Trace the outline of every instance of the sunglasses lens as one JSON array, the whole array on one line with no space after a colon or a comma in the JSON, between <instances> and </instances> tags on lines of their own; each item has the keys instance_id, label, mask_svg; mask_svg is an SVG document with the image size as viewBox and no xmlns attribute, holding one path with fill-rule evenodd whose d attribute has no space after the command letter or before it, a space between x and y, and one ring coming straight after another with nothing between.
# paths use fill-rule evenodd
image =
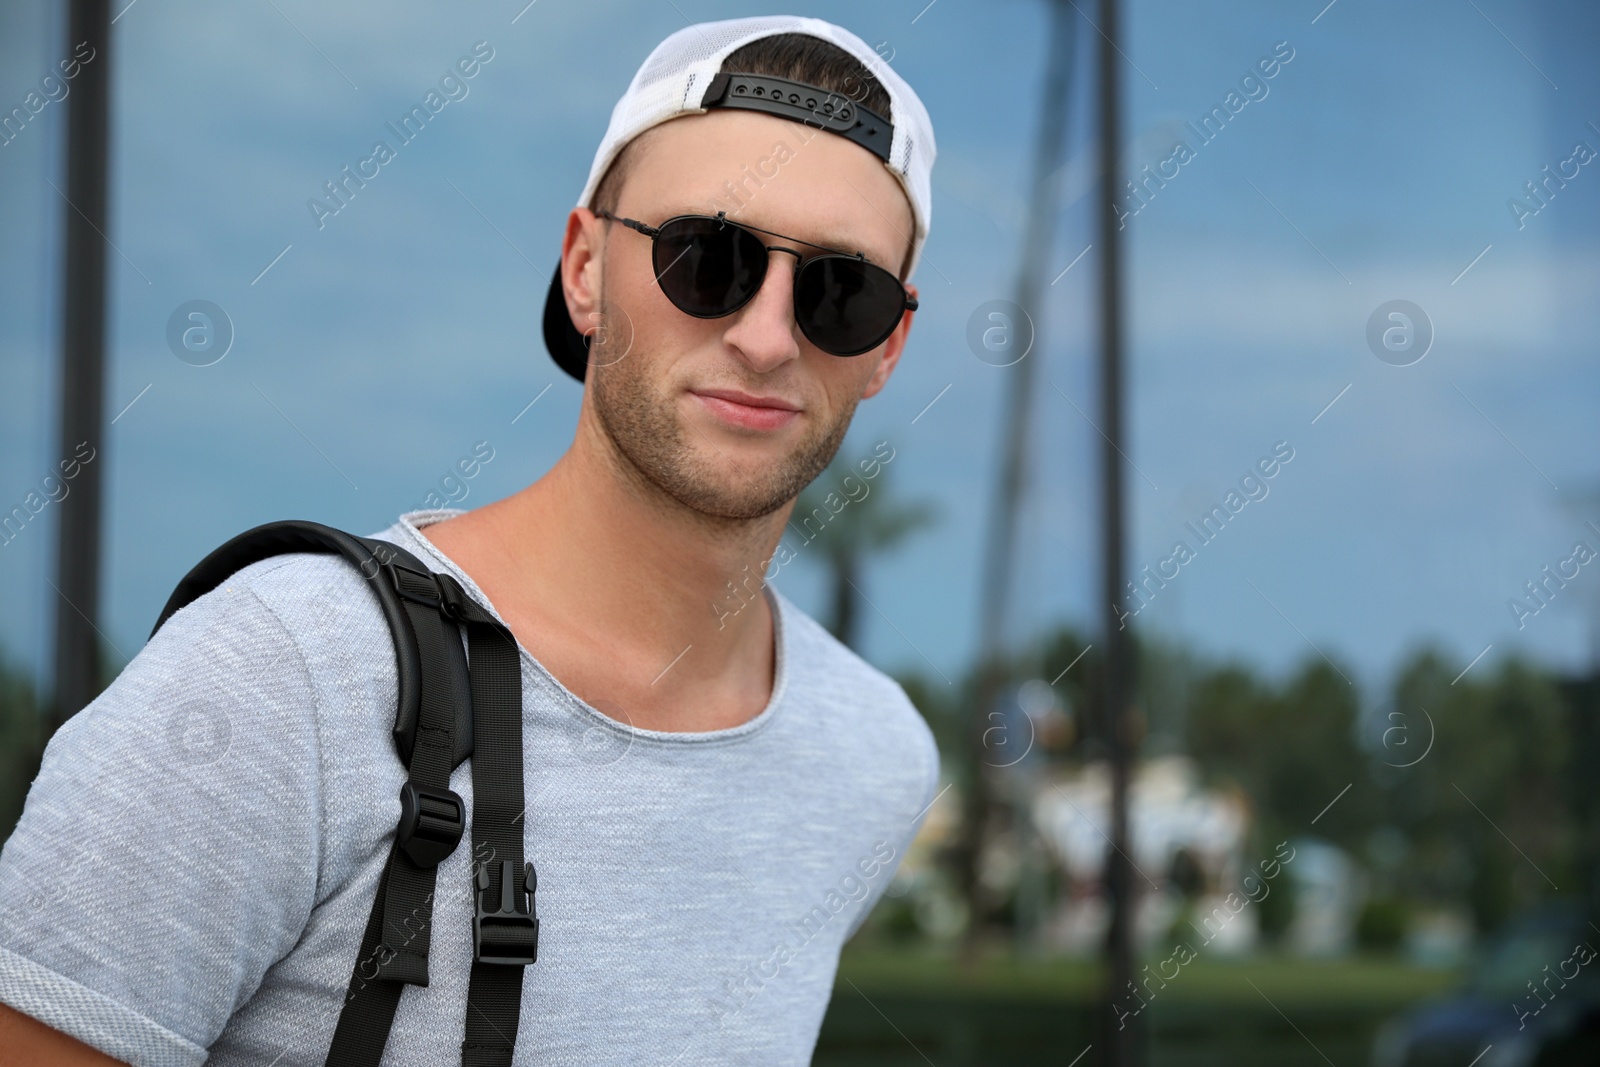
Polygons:
<instances>
[{"instance_id":1,"label":"sunglasses lens","mask_svg":"<svg viewBox=\"0 0 1600 1067\"><path fill-rule=\"evenodd\" d=\"M766 269L769 254L754 234L712 218L687 217L670 220L661 227L654 249L654 265L659 285L671 302L685 313L699 317L717 317L731 313L750 299L758 291Z\"/></svg>"},{"instance_id":2,"label":"sunglasses lens","mask_svg":"<svg viewBox=\"0 0 1600 1067\"><path fill-rule=\"evenodd\" d=\"M904 289L895 276L884 269L849 256L825 255L808 260L799 272L795 301L795 316L806 336L821 349L836 355L856 355L868 351L886 339L899 321L904 305Z\"/></svg>"}]
</instances>

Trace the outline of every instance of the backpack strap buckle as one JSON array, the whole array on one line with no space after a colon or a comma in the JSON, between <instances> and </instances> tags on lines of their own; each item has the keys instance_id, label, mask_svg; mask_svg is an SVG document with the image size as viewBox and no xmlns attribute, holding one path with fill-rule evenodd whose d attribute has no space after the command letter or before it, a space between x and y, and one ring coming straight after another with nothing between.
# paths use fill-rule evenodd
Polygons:
<instances>
[{"instance_id":1,"label":"backpack strap buckle","mask_svg":"<svg viewBox=\"0 0 1600 1067\"><path fill-rule=\"evenodd\" d=\"M433 607L452 620L465 619L467 599L465 592L452 576L444 572L420 571L391 558L382 564L389 573L391 582L401 598Z\"/></svg>"},{"instance_id":2,"label":"backpack strap buckle","mask_svg":"<svg viewBox=\"0 0 1600 1067\"><path fill-rule=\"evenodd\" d=\"M420 868L433 868L454 851L463 835L465 822L463 800L454 791L417 785L408 779L400 788L401 816L397 831L396 844Z\"/></svg>"},{"instance_id":3,"label":"backpack strap buckle","mask_svg":"<svg viewBox=\"0 0 1600 1067\"><path fill-rule=\"evenodd\" d=\"M474 959L483 963L523 966L535 963L537 958L539 922L535 908L536 874L532 863L525 863L522 889L526 892L527 912L519 911L517 898L522 895L518 890L514 863L504 859L501 863L499 903L497 908L486 906L492 900L488 864L479 864L476 877L474 928Z\"/></svg>"}]
</instances>

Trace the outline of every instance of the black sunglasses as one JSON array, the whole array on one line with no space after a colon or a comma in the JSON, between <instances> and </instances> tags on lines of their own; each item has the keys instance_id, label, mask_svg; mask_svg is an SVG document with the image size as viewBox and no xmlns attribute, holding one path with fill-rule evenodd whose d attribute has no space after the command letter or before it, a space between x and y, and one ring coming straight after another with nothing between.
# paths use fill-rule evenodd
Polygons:
<instances>
[{"instance_id":1,"label":"black sunglasses","mask_svg":"<svg viewBox=\"0 0 1600 1067\"><path fill-rule=\"evenodd\" d=\"M719 318L733 313L750 301L760 289L768 267L770 250L789 252L797 257L793 299L795 320L806 337L820 349L838 356L856 356L877 347L893 332L905 310L915 310L918 304L892 272L868 262L862 254L845 252L729 220L722 211L713 216L688 214L671 217L656 228L600 209L595 216L616 221L651 238L653 271L664 294L678 309L698 318ZM825 253L806 258L793 248L763 243L760 233L823 249Z\"/></svg>"}]
</instances>

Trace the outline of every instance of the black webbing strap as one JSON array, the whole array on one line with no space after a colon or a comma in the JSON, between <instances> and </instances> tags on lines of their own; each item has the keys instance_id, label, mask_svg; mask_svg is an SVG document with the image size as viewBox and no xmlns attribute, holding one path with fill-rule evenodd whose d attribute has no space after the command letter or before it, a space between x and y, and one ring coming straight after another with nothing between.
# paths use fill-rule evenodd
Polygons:
<instances>
[{"instance_id":1,"label":"black webbing strap","mask_svg":"<svg viewBox=\"0 0 1600 1067\"><path fill-rule=\"evenodd\" d=\"M466 598L453 578L390 561L390 577L403 598L416 635L422 668L419 718L408 768L408 781L402 789L402 814L385 895L382 944L388 949L377 960L379 978L426 986L428 982L428 955L437 864L453 851L465 831L465 811L461 800L448 786L453 766L455 707L471 700L459 631L451 618Z\"/></svg>"},{"instance_id":2,"label":"black webbing strap","mask_svg":"<svg viewBox=\"0 0 1600 1067\"><path fill-rule=\"evenodd\" d=\"M420 666L418 713L408 761L408 777L401 790L401 819L372 907L326 1063L332 1067L378 1067L405 984L428 985L428 963L438 864L458 845L466 824L463 800L448 788L456 748L454 735L458 704L471 701L459 633L452 620L466 598L452 577L430 573L410 553L385 543L373 543L383 576L400 598L416 645ZM397 718L397 746L403 748L400 722Z\"/></svg>"},{"instance_id":3,"label":"black webbing strap","mask_svg":"<svg viewBox=\"0 0 1600 1067\"><path fill-rule=\"evenodd\" d=\"M471 619L468 629L474 723L472 838L474 850L474 955L467 994L466 1033L462 1048L462 1067L510 1067L518 1030L524 967L537 959L538 923L535 904L536 873L524 859L523 834L525 819L522 755L521 671L518 649L510 631L484 612L482 621Z\"/></svg>"},{"instance_id":4,"label":"black webbing strap","mask_svg":"<svg viewBox=\"0 0 1600 1067\"><path fill-rule=\"evenodd\" d=\"M376 893L327 1061L329 1067L378 1067L405 984L426 984L437 866L457 846L465 817L460 798L448 789L451 770L470 755L473 759L475 854L488 857L474 864L474 956L469 983L466 1038L462 1046L464 1067L510 1067L519 1023L523 967L537 958L536 874L524 860L521 677L519 653L513 635L446 574L429 571L416 557L395 545L301 519L267 523L240 534L210 553L181 580L157 619L152 636L167 619L247 565L286 552L338 553L355 565L378 598L394 643L399 687L394 740L409 773L402 791L402 820ZM464 660L458 626L466 626L471 663Z\"/></svg>"},{"instance_id":5,"label":"black webbing strap","mask_svg":"<svg viewBox=\"0 0 1600 1067\"><path fill-rule=\"evenodd\" d=\"M460 655L459 624L467 628L474 795L471 821L475 856L483 858L474 863L474 960L469 981L466 1032L462 1053L464 1067L511 1067L520 1014L523 966L536 960L538 924L534 906L535 874L523 858L522 695L520 661L515 639L501 623L470 599L449 574L413 571L404 564L387 568L411 615L422 659L421 705L411 766L411 783L417 780L419 763L444 759L447 779L452 737L430 720L429 709L441 690L432 679L460 677L445 671L433 672L430 644L440 643ZM326 1063L331 1067L377 1067L406 982L427 985L427 926L431 924L434 868L427 868L426 894L412 881L416 866L399 847L398 838L367 925L347 1001Z\"/></svg>"},{"instance_id":6,"label":"black webbing strap","mask_svg":"<svg viewBox=\"0 0 1600 1067\"><path fill-rule=\"evenodd\" d=\"M380 1063L404 983L384 981L378 978L376 969L380 954L384 904L387 899L390 873L394 866L392 853L391 862L384 869L364 933L361 948L325 1064L329 1067L374 1067Z\"/></svg>"}]
</instances>

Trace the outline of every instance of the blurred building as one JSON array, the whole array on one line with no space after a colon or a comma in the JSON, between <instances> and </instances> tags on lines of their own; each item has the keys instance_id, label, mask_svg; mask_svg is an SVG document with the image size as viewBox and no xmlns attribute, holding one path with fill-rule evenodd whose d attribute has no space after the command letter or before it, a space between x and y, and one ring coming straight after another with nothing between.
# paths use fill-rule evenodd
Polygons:
<instances>
[{"instance_id":1,"label":"blurred building","mask_svg":"<svg viewBox=\"0 0 1600 1067\"><path fill-rule=\"evenodd\" d=\"M1188 757L1173 755L1145 760L1136 770L1130 791L1130 833L1138 896L1135 924L1141 947L1152 948L1168 934L1186 899L1183 869L1193 868L1194 914L1210 915L1248 872L1244 848L1249 827L1249 804L1240 793L1202 788L1197 767ZM1034 790L1031 811L1036 829L1065 874L1067 890L1040 931L1043 941L1060 952L1097 952L1108 920L1102 882L1108 843L1110 780L1108 765L1099 761L1048 775ZM1228 952L1246 951L1257 943L1257 921L1248 906L1210 931L1210 950Z\"/></svg>"},{"instance_id":2,"label":"blurred building","mask_svg":"<svg viewBox=\"0 0 1600 1067\"><path fill-rule=\"evenodd\" d=\"M1293 879L1296 905L1287 940L1291 950L1304 956L1334 956L1346 953L1353 947L1356 921L1368 893L1366 874L1346 851L1325 841L1296 837L1293 842L1296 857L1289 873Z\"/></svg>"}]
</instances>

